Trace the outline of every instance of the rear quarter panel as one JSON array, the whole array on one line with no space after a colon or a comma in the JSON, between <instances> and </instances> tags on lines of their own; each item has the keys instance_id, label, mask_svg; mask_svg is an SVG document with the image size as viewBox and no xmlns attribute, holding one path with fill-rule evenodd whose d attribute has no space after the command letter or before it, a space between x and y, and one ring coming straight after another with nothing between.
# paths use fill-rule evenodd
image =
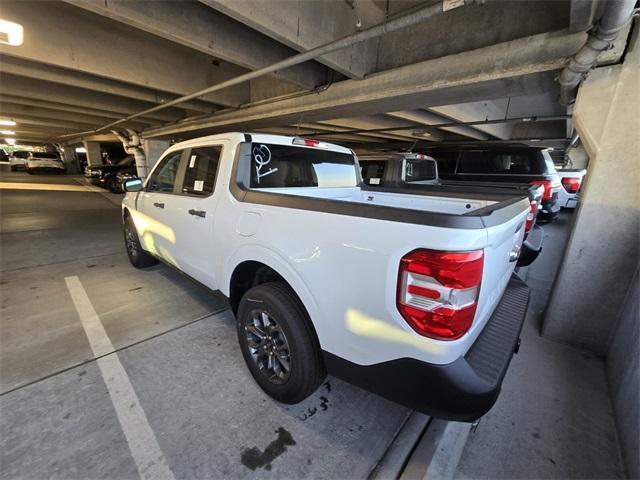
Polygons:
<instances>
[{"instance_id":1,"label":"rear quarter panel","mask_svg":"<svg viewBox=\"0 0 640 480\"><path fill-rule=\"evenodd\" d=\"M225 203L218 211L214 228L215 244L220 246L219 266L223 293L229 294L229 280L235 267L244 260L261 261L280 273L298 294L310 315L324 350L362 365L367 365L406 357L439 364L450 363L466 352L481 329L481 324L475 325L470 333L455 341L443 342L420 336L402 318L396 308L396 289L399 263L402 256L416 248L455 251L489 248L483 283L488 291L481 290L481 300L499 299L504 288L501 282L509 276L513 267L507 261L508 253L513 244L513 231L517 222L523 223L526 212L502 229L495 227L490 234L494 237L489 245L486 229L450 229L280 207L240 203L228 193ZM495 304L483 307L482 315L488 317ZM505 267L492 270L494 261L500 260Z\"/></svg>"}]
</instances>

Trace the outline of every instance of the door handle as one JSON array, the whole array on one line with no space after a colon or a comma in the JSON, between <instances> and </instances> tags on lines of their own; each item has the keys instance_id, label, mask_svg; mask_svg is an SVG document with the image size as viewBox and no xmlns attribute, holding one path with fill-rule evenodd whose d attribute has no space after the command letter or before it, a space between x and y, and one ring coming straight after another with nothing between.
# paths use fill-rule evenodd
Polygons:
<instances>
[{"instance_id":1,"label":"door handle","mask_svg":"<svg viewBox=\"0 0 640 480\"><path fill-rule=\"evenodd\" d=\"M202 217L204 218L206 215L206 211L191 209L188 212L190 215Z\"/></svg>"},{"instance_id":2,"label":"door handle","mask_svg":"<svg viewBox=\"0 0 640 480\"><path fill-rule=\"evenodd\" d=\"M165 204L163 203L157 202L155 202L153 203L154 207L160 208L164 208Z\"/></svg>"}]
</instances>

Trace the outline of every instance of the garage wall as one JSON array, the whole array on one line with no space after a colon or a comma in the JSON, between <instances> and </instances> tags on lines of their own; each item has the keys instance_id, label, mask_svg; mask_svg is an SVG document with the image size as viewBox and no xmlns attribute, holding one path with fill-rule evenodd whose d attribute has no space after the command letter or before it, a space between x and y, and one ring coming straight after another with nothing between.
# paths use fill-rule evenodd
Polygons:
<instances>
[{"instance_id":1,"label":"garage wall","mask_svg":"<svg viewBox=\"0 0 640 480\"><path fill-rule=\"evenodd\" d=\"M628 476L632 478L640 478L640 443L639 438L640 416L640 367L639 363L640 353L640 323L639 300L640 296L639 279L639 270L636 270L634 279L628 292L609 347L606 363L612 401L618 432Z\"/></svg>"}]
</instances>

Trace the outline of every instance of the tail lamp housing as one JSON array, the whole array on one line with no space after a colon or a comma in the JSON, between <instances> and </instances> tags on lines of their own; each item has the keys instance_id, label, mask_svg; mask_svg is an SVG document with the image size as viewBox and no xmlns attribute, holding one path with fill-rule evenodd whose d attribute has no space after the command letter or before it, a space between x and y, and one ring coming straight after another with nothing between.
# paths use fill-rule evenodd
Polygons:
<instances>
[{"instance_id":1,"label":"tail lamp housing","mask_svg":"<svg viewBox=\"0 0 640 480\"><path fill-rule=\"evenodd\" d=\"M533 181L529 182L529 184L534 185L542 185L544 189L543 195L542 198L543 201L551 200L552 196L553 185L551 180L535 180L537 181Z\"/></svg>"},{"instance_id":2,"label":"tail lamp housing","mask_svg":"<svg viewBox=\"0 0 640 480\"><path fill-rule=\"evenodd\" d=\"M536 216L536 212L538 207L537 201L531 199L530 204L530 210L526 218L525 227L525 232L528 232L532 227Z\"/></svg>"},{"instance_id":3,"label":"tail lamp housing","mask_svg":"<svg viewBox=\"0 0 640 480\"><path fill-rule=\"evenodd\" d=\"M462 252L448 252L420 249L407 253L400 261L397 291L397 307L404 320L420 335L440 340L454 340L460 338L470 329L476 312L482 277L484 259L482 250Z\"/></svg>"},{"instance_id":4,"label":"tail lamp housing","mask_svg":"<svg viewBox=\"0 0 640 480\"><path fill-rule=\"evenodd\" d=\"M569 177L563 177L562 180L562 184L565 190L569 193L573 194L577 193L580 188L581 182L581 178Z\"/></svg>"}]
</instances>

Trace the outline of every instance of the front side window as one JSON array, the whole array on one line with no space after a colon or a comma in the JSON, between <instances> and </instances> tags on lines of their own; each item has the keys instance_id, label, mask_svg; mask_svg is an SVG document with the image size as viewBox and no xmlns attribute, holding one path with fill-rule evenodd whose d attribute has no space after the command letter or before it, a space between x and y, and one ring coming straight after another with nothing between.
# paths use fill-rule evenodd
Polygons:
<instances>
[{"instance_id":1,"label":"front side window","mask_svg":"<svg viewBox=\"0 0 640 480\"><path fill-rule=\"evenodd\" d=\"M186 166L185 177L183 185L183 192L188 194L205 196L213 194L217 170L221 153L221 147L217 146L208 146L204 147L193 148L190 152L188 161Z\"/></svg>"},{"instance_id":2,"label":"front side window","mask_svg":"<svg viewBox=\"0 0 640 480\"><path fill-rule=\"evenodd\" d=\"M169 154L162 159L150 177L146 185L146 191L155 192L173 193L176 180L176 177L182 154L182 151L177 151Z\"/></svg>"},{"instance_id":3,"label":"front side window","mask_svg":"<svg viewBox=\"0 0 640 480\"><path fill-rule=\"evenodd\" d=\"M354 155L315 148L307 148L283 145L252 143L251 148L251 188L311 187L352 187L358 184Z\"/></svg>"}]
</instances>

